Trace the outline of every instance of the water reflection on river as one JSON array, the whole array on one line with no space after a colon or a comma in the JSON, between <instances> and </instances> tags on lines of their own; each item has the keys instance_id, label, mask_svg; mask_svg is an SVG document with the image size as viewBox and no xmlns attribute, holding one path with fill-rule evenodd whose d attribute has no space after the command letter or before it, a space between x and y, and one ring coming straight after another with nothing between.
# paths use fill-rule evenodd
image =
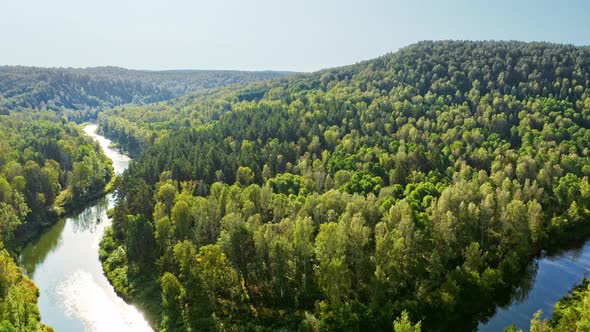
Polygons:
<instances>
[{"instance_id":1,"label":"water reflection on river","mask_svg":"<svg viewBox=\"0 0 590 332\"><path fill-rule=\"evenodd\" d=\"M112 287L104 276L98 256L99 243L103 233L110 222L106 214L107 210L114 206L114 196L110 194L73 216L60 220L39 238L31 243L23 250L19 261L26 274L36 282L40 290L39 306L43 322L59 331L152 331L142 314L133 306L127 304L117 296ZM112 159L115 171L118 175L125 170L129 162L129 158L108 147L111 141L94 133L97 125L88 125L84 130L97 140L107 155Z\"/></svg>"},{"instance_id":2,"label":"water reflection on river","mask_svg":"<svg viewBox=\"0 0 590 332\"><path fill-rule=\"evenodd\" d=\"M479 325L479 331L485 332L502 331L507 326L514 324L519 328L528 331L532 316L539 309L543 310L543 318L550 318L552 314L555 303L565 295L573 287L581 282L584 276L590 276L590 241L577 248L564 251L536 260L533 264L533 269L531 274L528 278L524 278L523 284L509 305L503 308L498 308L495 314L487 323Z\"/></svg>"}]
</instances>

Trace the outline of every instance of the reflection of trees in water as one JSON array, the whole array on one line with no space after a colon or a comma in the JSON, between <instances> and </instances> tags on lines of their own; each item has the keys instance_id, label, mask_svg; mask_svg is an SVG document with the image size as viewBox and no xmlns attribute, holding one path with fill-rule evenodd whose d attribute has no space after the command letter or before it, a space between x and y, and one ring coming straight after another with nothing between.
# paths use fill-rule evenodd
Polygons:
<instances>
[{"instance_id":1,"label":"reflection of trees in water","mask_svg":"<svg viewBox=\"0 0 590 332\"><path fill-rule=\"evenodd\" d=\"M59 219L51 228L36 240L32 241L23 249L19 258L19 265L24 268L25 273L32 278L34 274L36 267L45 260L48 254L59 248L62 244L62 240L61 235L65 227L66 221L65 219Z\"/></svg>"},{"instance_id":2,"label":"reflection of trees in water","mask_svg":"<svg viewBox=\"0 0 590 332\"><path fill-rule=\"evenodd\" d=\"M536 278L539 265L537 258L534 261L527 265L523 272L522 277L513 294L510 303L511 306L514 303L520 303L525 300L532 289L535 283Z\"/></svg>"},{"instance_id":3,"label":"reflection of trees in water","mask_svg":"<svg viewBox=\"0 0 590 332\"><path fill-rule=\"evenodd\" d=\"M96 229L98 220L103 221L105 217L107 209L108 203L107 198L102 198L96 202L94 206L83 210L82 212L75 216L71 218L72 225L74 233L87 232L93 233Z\"/></svg>"},{"instance_id":4,"label":"reflection of trees in water","mask_svg":"<svg viewBox=\"0 0 590 332\"><path fill-rule=\"evenodd\" d=\"M66 223L71 223L72 229L74 233L89 232L93 233L96 230L98 218L103 223L106 219L106 212L108 208L108 199L105 197L96 201L94 205L83 210L74 216L64 219L60 219L46 232L37 239L31 242L23 249L19 258L19 263L29 277L33 277L36 268L40 263L44 262L47 256L52 252L60 248L62 244L62 233L65 227Z\"/></svg>"},{"instance_id":5,"label":"reflection of trees in water","mask_svg":"<svg viewBox=\"0 0 590 332\"><path fill-rule=\"evenodd\" d=\"M579 239L571 241L559 248L554 248L547 252L546 257L571 256L575 261L584 253L585 245L588 243L586 238L582 238L584 239Z\"/></svg>"},{"instance_id":6,"label":"reflection of trees in water","mask_svg":"<svg viewBox=\"0 0 590 332\"><path fill-rule=\"evenodd\" d=\"M482 316L480 322L485 323L491 320L495 315L499 308L508 308L515 304L521 303L525 301L533 288L537 279L537 274L539 266L539 260L549 259L550 260L558 260L564 258L570 259L575 262L583 256L586 250L586 245L590 246L590 242L580 241L574 241L560 248L552 248L549 252L544 252L541 256L536 258L526 266L517 284L509 291L497 295L495 306L491 311Z\"/></svg>"},{"instance_id":7,"label":"reflection of trees in water","mask_svg":"<svg viewBox=\"0 0 590 332\"><path fill-rule=\"evenodd\" d=\"M539 265L537 259L534 259L523 269L520 278L516 284L510 285L505 289L495 294L494 302L490 304L488 309L481 312L474 320L474 326L469 330L476 330L479 322L486 324L496 315L498 309L503 308L507 308L516 303L523 302L527 297L534 286Z\"/></svg>"},{"instance_id":8,"label":"reflection of trees in water","mask_svg":"<svg viewBox=\"0 0 590 332\"><path fill-rule=\"evenodd\" d=\"M585 245L581 245L579 246L577 245L567 250L567 254L570 256L573 261L575 261L579 260L581 256L585 253Z\"/></svg>"}]
</instances>

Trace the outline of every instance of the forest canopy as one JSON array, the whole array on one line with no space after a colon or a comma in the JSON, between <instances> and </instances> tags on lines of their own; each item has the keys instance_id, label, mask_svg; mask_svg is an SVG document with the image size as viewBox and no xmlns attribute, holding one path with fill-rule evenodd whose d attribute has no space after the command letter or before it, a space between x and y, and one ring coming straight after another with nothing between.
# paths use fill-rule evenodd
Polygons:
<instances>
[{"instance_id":1,"label":"forest canopy","mask_svg":"<svg viewBox=\"0 0 590 332\"><path fill-rule=\"evenodd\" d=\"M119 105L132 103L137 104L151 103L181 96L188 93L227 85L274 78L293 74L288 72L261 71L257 72L237 71L202 71L198 70L152 71L130 70L117 67L73 68L49 68L14 66L0 66L0 113L30 109L59 111L68 115L74 120L92 118L101 110Z\"/></svg>"},{"instance_id":2,"label":"forest canopy","mask_svg":"<svg viewBox=\"0 0 590 332\"><path fill-rule=\"evenodd\" d=\"M588 236L590 209L590 52L589 48L543 43L442 41L417 43L385 56L346 67L194 94L169 102L146 106L120 107L100 114L100 129L138 157L117 183L119 199L113 214L113 226L101 244L101 257L107 275L120 293L144 306L162 331L217 329L360 330L472 330L515 290L534 255L565 240Z\"/></svg>"},{"instance_id":3,"label":"forest canopy","mask_svg":"<svg viewBox=\"0 0 590 332\"><path fill-rule=\"evenodd\" d=\"M64 214L103 194L113 175L113 167L96 142L84 134L80 126L72 121L81 122L95 117L97 113L106 108L129 103L141 104L169 99L190 92L231 84L291 75L287 72L191 71L135 71L112 67L89 68L85 69L18 67L2 66L0 70L0 331L52 331L42 323L37 303L39 292L35 284L23 275L15 260L20 248Z\"/></svg>"},{"instance_id":4,"label":"forest canopy","mask_svg":"<svg viewBox=\"0 0 590 332\"><path fill-rule=\"evenodd\" d=\"M62 123L60 116L52 112L28 112L22 113L12 113L8 115L0 115L0 331L49 331L49 328L40 323L40 315L37 306L38 290L36 285L22 274L14 259L19 248L65 211L78 206L90 198L102 192L112 175L112 165L95 142L84 134L79 126L73 123Z\"/></svg>"}]
</instances>

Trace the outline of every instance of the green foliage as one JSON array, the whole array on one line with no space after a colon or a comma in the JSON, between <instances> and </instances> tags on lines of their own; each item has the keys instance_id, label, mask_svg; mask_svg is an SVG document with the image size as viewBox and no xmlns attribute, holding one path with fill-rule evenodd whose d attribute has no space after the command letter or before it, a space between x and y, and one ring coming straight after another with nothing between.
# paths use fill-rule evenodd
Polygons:
<instances>
[{"instance_id":1,"label":"green foliage","mask_svg":"<svg viewBox=\"0 0 590 332\"><path fill-rule=\"evenodd\" d=\"M298 196L301 184L301 177L290 173L282 173L273 178L268 179L268 183L272 186L273 192L278 193L282 193L288 195L293 194Z\"/></svg>"},{"instance_id":2,"label":"green foliage","mask_svg":"<svg viewBox=\"0 0 590 332\"><path fill-rule=\"evenodd\" d=\"M421 322L416 323L415 326L410 320L407 311L403 311L401 316L396 319L393 324L394 330L394 332L420 332L421 330Z\"/></svg>"},{"instance_id":3,"label":"green foliage","mask_svg":"<svg viewBox=\"0 0 590 332\"><path fill-rule=\"evenodd\" d=\"M38 289L32 281L22 275L16 264L5 249L1 249L0 255L0 331L47 331L51 330L40 323L40 315L37 307Z\"/></svg>"},{"instance_id":4,"label":"green foliage","mask_svg":"<svg viewBox=\"0 0 590 332\"><path fill-rule=\"evenodd\" d=\"M126 251L129 265L136 264L147 264L151 263L152 255L155 243L153 227L148 219L141 215L127 216L125 236L126 234Z\"/></svg>"},{"instance_id":5,"label":"green foliage","mask_svg":"<svg viewBox=\"0 0 590 332\"><path fill-rule=\"evenodd\" d=\"M113 168L96 143L82 133L81 129L73 123L59 123L56 114L49 112L43 113L27 112L2 116L0 123L0 199L0 239L9 247L14 247L36 233L40 226L48 223L67 209L75 207L100 192L110 180Z\"/></svg>"},{"instance_id":6,"label":"green foliage","mask_svg":"<svg viewBox=\"0 0 590 332\"><path fill-rule=\"evenodd\" d=\"M267 72L194 71L186 72L156 72L130 71L118 68L52 69L0 66L0 331L47 331L52 330L39 323L40 318L36 304L38 295L37 287L20 273L4 246L13 251L61 214L80 205L103 192L112 175L112 166L97 144L84 134L79 126L68 122L68 118L79 121L93 117L102 109L122 104L152 102L169 99L184 93L227 84L288 75L289 73ZM107 233L101 245L100 256L108 276L119 293L126 297L133 295L136 279L127 277L139 269L152 266L155 252L154 228L151 221L141 215L130 215L123 209L117 209L113 229ZM163 198L168 216L172 218L176 232L186 235L192 227L192 211L186 212L186 202L174 202L175 188L168 185L156 191L156 198ZM137 197L128 201L131 210L153 211L153 189L143 181L134 181L132 191ZM161 245L168 245L170 241L162 241ZM170 195L173 201L165 201Z\"/></svg>"},{"instance_id":7,"label":"green foliage","mask_svg":"<svg viewBox=\"0 0 590 332\"><path fill-rule=\"evenodd\" d=\"M0 122L0 250L0 329L8 331L47 331L52 330L39 323L40 318L37 303L38 291L35 285L27 278L23 277L5 248L14 252L26 241L37 234L43 226L48 224L67 208L74 207L102 190L111 177L112 167L97 145L89 138L84 135L79 127L72 123L60 123L54 113L50 112L43 113L28 112L3 115Z\"/></svg>"},{"instance_id":8,"label":"green foliage","mask_svg":"<svg viewBox=\"0 0 590 332\"><path fill-rule=\"evenodd\" d=\"M232 84L241 83L290 75L293 73L283 72L198 71L142 71L113 67L100 67L80 69L72 68L45 68L14 66L0 66L0 110L18 111L24 109L50 110L62 112L73 120L79 120L96 116L99 110L123 104L136 104L151 103L178 97L187 93Z\"/></svg>"},{"instance_id":9,"label":"green foliage","mask_svg":"<svg viewBox=\"0 0 590 332\"><path fill-rule=\"evenodd\" d=\"M570 291L570 293L563 298L556 304L552 319L550 321L552 329L551 331L562 331L566 332L571 331L586 331L590 330L590 279L585 278L582 283Z\"/></svg>"},{"instance_id":10,"label":"green foliage","mask_svg":"<svg viewBox=\"0 0 590 332\"><path fill-rule=\"evenodd\" d=\"M128 243L137 231L128 214L154 225L154 249L140 248L153 258L135 266L137 274L164 277L176 286L164 303L161 291L151 298L161 301L153 314L165 329L186 328L198 321L223 329L389 330L395 316L398 330L471 330L496 305L510 295L531 258L542 249L590 234L586 221L590 215L590 73L588 48L540 43L498 42L422 42L373 60L301 76L225 88L146 107L121 107L101 113L99 121L104 132L137 148L138 157L118 182L119 199L114 222L120 230L114 246ZM220 271L231 277L221 285L212 284L201 273L199 260L207 253L215 263L211 276ZM154 203L137 198L153 191ZM419 318L421 324L410 323L408 317ZM540 321L534 325L543 330L546 324Z\"/></svg>"},{"instance_id":11,"label":"green foliage","mask_svg":"<svg viewBox=\"0 0 590 332\"><path fill-rule=\"evenodd\" d=\"M365 195L369 193L378 193L382 187L384 183L383 179L377 176L373 176L369 173L365 171L356 171L352 176L350 180L344 185L342 189L350 193L357 193Z\"/></svg>"}]
</instances>

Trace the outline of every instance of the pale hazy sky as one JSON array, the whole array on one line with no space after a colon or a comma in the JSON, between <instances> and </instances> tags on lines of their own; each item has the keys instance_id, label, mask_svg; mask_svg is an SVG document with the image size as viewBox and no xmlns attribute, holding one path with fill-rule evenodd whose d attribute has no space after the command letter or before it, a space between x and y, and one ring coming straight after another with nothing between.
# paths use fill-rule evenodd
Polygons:
<instances>
[{"instance_id":1,"label":"pale hazy sky","mask_svg":"<svg viewBox=\"0 0 590 332\"><path fill-rule=\"evenodd\" d=\"M223 69L312 71L327 67L349 64L381 55L420 40L459 39L533 40L590 45L590 1L500 0L427 1L369 0L206 0L0 0L0 65L70 66L77 67L113 65L137 69Z\"/></svg>"}]
</instances>

